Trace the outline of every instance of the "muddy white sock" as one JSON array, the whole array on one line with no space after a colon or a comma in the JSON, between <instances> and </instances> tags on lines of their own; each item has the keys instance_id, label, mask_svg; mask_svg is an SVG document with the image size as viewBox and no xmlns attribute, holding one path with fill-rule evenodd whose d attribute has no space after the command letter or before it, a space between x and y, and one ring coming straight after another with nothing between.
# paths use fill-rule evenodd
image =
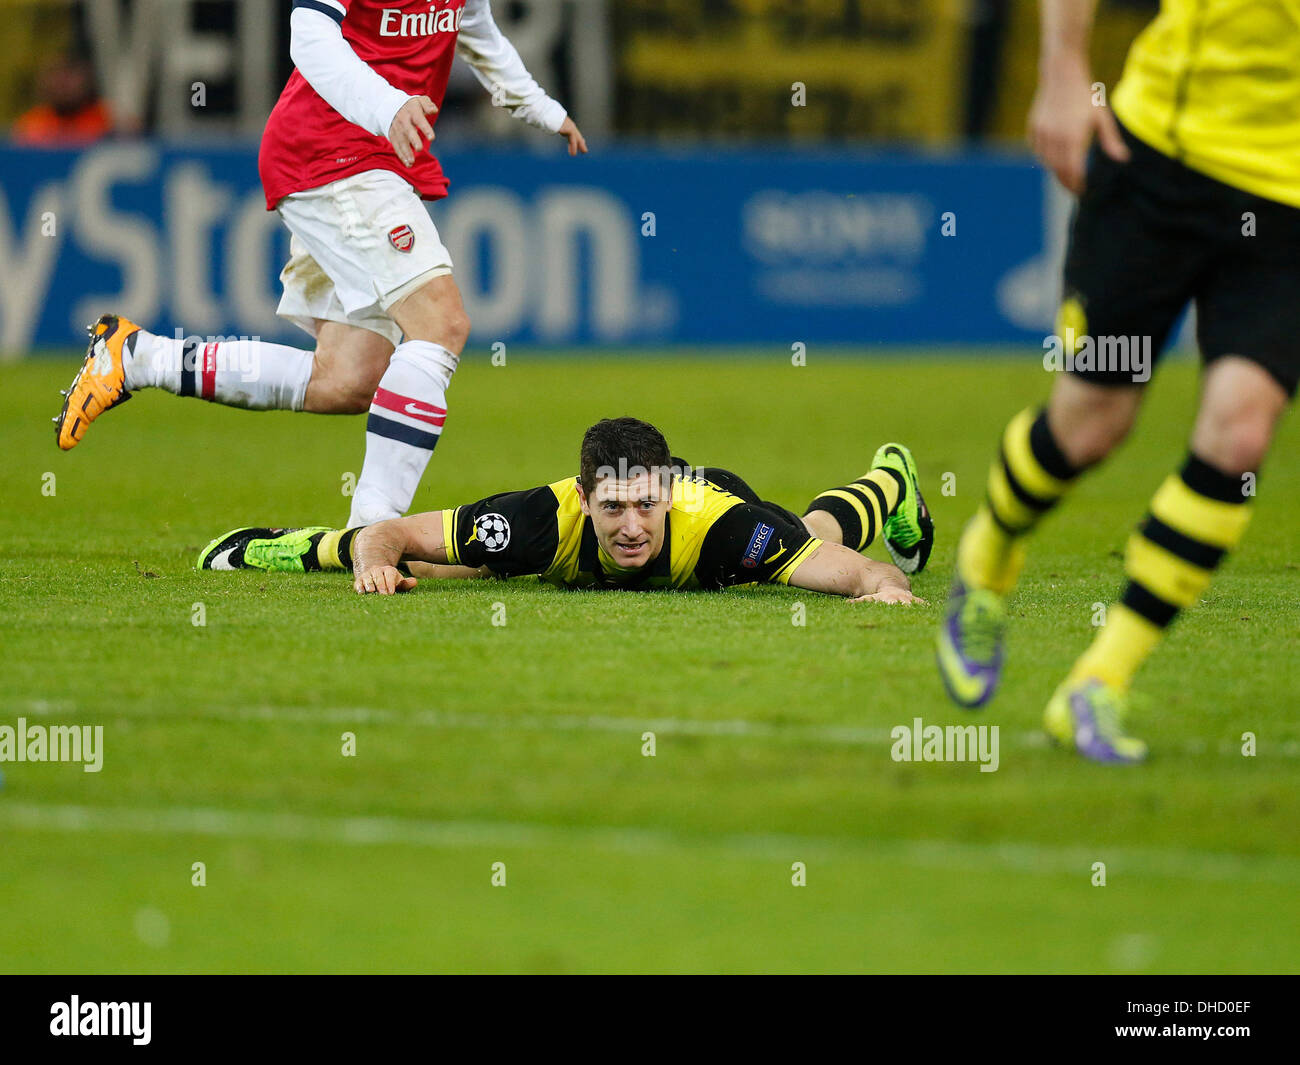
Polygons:
<instances>
[{"instance_id":1,"label":"muddy white sock","mask_svg":"<svg viewBox=\"0 0 1300 1065\"><path fill-rule=\"evenodd\" d=\"M313 353L297 348L250 339L207 342L198 337L176 338L163 337L141 330L130 359L125 360L126 386L131 391L151 387L215 402L250 409L302 409L313 366Z\"/></svg>"},{"instance_id":2,"label":"muddy white sock","mask_svg":"<svg viewBox=\"0 0 1300 1065\"><path fill-rule=\"evenodd\" d=\"M395 349L370 406L367 423L365 460L352 502L349 526L363 525L403 515L407 511L441 433L446 416L446 392L459 358L446 348L427 341L406 341Z\"/></svg>"}]
</instances>

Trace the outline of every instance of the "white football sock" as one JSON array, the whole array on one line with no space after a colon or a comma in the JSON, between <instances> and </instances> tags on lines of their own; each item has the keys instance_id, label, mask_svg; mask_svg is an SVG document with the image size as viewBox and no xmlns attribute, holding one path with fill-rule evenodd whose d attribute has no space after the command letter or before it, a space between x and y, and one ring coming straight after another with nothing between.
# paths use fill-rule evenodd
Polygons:
<instances>
[{"instance_id":1,"label":"white football sock","mask_svg":"<svg viewBox=\"0 0 1300 1065\"><path fill-rule=\"evenodd\" d=\"M401 516L407 511L441 433L446 415L446 392L459 358L443 346L427 341L406 341L396 348L372 401L367 423L365 460L352 502L349 528Z\"/></svg>"},{"instance_id":2,"label":"white football sock","mask_svg":"<svg viewBox=\"0 0 1300 1065\"><path fill-rule=\"evenodd\" d=\"M183 396L193 396L222 404L252 409L302 410L313 367L313 353L296 348L252 339L205 342L198 337L167 338L140 330L132 355L124 360L127 390L155 387Z\"/></svg>"}]
</instances>

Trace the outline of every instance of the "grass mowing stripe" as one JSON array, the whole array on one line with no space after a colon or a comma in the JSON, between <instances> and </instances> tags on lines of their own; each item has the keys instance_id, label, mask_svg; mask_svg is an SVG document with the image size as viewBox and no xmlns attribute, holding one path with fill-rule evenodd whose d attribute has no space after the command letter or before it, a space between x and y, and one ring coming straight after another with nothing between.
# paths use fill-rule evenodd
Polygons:
<instances>
[{"instance_id":1,"label":"grass mowing stripe","mask_svg":"<svg viewBox=\"0 0 1300 1065\"><path fill-rule=\"evenodd\" d=\"M367 707L240 707L215 704L172 711L144 705L118 707L104 715L126 719L258 721L312 724L380 724L441 730L470 729L491 731L519 729L544 732L655 733L704 737L732 737L802 742L833 746L878 746L893 743L892 729L842 726L779 725L742 719L700 720L674 718L638 718L597 715L499 715L431 710L403 712ZM1222 740L1212 749L1206 740L1192 737L1177 745L1180 753L1187 755L1215 754L1241 758L1240 742ZM43 716L78 713L73 704L31 700L11 712ZM1255 757L1300 758L1300 741L1292 740L1262 745ZM1029 749L1047 748L1048 738L1038 731L1009 734L1013 746ZM958 726L989 724L984 720L970 720Z\"/></svg>"},{"instance_id":2,"label":"grass mowing stripe","mask_svg":"<svg viewBox=\"0 0 1300 1065\"><path fill-rule=\"evenodd\" d=\"M1053 847L1011 841L988 845L938 840L876 840L859 844L829 838L771 834L693 836L640 827L596 828L534 823L471 821L433 821L380 817L328 817L224 809L171 807L160 809L49 804L0 803L0 823L16 830L79 833L110 832L270 839L355 846L388 845L447 848L489 845L540 849L578 845L605 851L642 855L688 850L712 852L764 861L829 860L848 854L892 859L908 865L947 869L1008 869L1031 874L1078 873L1102 857L1114 872L1200 881L1300 884L1300 859L1275 856L1246 856L1209 852L1117 848Z\"/></svg>"}]
</instances>

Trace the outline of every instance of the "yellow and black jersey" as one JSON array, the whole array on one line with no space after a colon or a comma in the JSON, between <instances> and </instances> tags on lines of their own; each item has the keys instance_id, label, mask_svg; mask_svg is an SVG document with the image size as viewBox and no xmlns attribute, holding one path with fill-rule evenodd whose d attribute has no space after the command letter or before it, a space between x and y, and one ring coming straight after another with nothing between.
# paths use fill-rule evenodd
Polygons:
<instances>
[{"instance_id":1,"label":"yellow and black jersey","mask_svg":"<svg viewBox=\"0 0 1300 1065\"><path fill-rule=\"evenodd\" d=\"M449 564L486 568L503 578L534 573L550 583L569 588L682 589L713 590L744 583L787 583L795 570L823 541L811 536L798 516L780 506L760 500L738 476L713 467L676 479L660 555L643 567L630 570L618 566L599 546L591 520L582 513L576 478L570 477L542 487L490 496L475 503L442 512Z\"/></svg>"},{"instance_id":2,"label":"yellow and black jersey","mask_svg":"<svg viewBox=\"0 0 1300 1065\"><path fill-rule=\"evenodd\" d=\"M1138 138L1196 171L1250 193L1300 208L1300 0L1162 0L1159 14L1134 42L1112 101L1117 118Z\"/></svg>"}]
</instances>

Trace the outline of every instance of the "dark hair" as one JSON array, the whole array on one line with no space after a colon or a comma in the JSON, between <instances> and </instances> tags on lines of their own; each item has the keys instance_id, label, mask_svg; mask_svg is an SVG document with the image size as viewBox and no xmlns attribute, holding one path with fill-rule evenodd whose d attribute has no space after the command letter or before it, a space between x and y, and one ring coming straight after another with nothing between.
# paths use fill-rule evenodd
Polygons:
<instances>
[{"instance_id":1,"label":"dark hair","mask_svg":"<svg viewBox=\"0 0 1300 1065\"><path fill-rule=\"evenodd\" d=\"M666 474L672 464L672 456L666 440L660 431L645 421L629 417L602 419L586 431L581 445L579 482L588 496L594 491L598 471L615 471L625 477L628 470L639 467L648 472L658 469Z\"/></svg>"}]
</instances>

